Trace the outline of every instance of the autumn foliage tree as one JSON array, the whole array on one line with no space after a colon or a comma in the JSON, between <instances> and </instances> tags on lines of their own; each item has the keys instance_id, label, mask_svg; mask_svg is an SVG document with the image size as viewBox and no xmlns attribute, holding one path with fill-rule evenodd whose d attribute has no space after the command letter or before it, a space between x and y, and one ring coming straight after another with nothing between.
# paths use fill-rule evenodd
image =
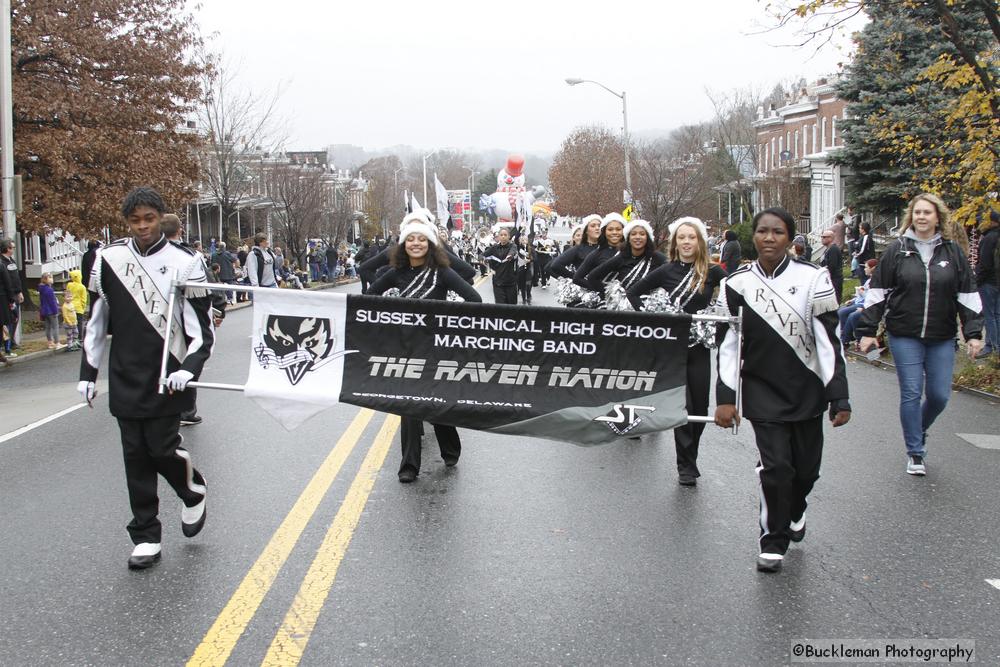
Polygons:
<instances>
[{"instance_id":1,"label":"autumn foliage tree","mask_svg":"<svg viewBox=\"0 0 1000 667\"><path fill-rule=\"evenodd\" d=\"M624 152L621 138L606 127L594 126L577 128L564 140L554 159L548 175L550 186L556 201L556 208L561 215L580 216L597 213L602 215L623 209L624 175Z\"/></svg>"},{"instance_id":2,"label":"autumn foliage tree","mask_svg":"<svg viewBox=\"0 0 1000 667\"><path fill-rule=\"evenodd\" d=\"M108 225L114 237L125 231L118 209L124 194L134 186L148 184L158 189L170 206L179 206L191 196L198 169L195 153L198 137L181 129L199 96L200 66L187 56L198 41L197 32L183 0L13 0L12 5L12 41L14 154L15 172L22 175L24 208L17 218L20 229L34 233L58 228L79 236L96 236Z\"/></svg>"}]
</instances>

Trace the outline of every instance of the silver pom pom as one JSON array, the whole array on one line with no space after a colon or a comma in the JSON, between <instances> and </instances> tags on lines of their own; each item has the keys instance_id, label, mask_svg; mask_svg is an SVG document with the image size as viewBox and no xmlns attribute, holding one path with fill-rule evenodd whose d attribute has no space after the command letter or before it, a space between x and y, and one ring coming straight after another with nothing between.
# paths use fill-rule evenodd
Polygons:
<instances>
[{"instance_id":1,"label":"silver pom pom","mask_svg":"<svg viewBox=\"0 0 1000 667\"><path fill-rule=\"evenodd\" d=\"M453 291L449 290L447 293L446 298L447 301L460 302L466 301L457 293Z\"/></svg>"},{"instance_id":2,"label":"silver pom pom","mask_svg":"<svg viewBox=\"0 0 1000 667\"><path fill-rule=\"evenodd\" d=\"M583 289L567 278L558 278L556 281L556 301L563 305L567 305L578 302L582 295Z\"/></svg>"},{"instance_id":3,"label":"silver pom pom","mask_svg":"<svg viewBox=\"0 0 1000 667\"><path fill-rule=\"evenodd\" d=\"M676 314L682 312L673 302L670 298L667 291L662 288L658 288L641 298L644 304L642 310L646 312L652 312Z\"/></svg>"},{"instance_id":4,"label":"silver pom pom","mask_svg":"<svg viewBox=\"0 0 1000 667\"><path fill-rule=\"evenodd\" d=\"M626 291L619 281L613 280L608 283L605 289L606 310L623 311L629 311L634 310L630 302L627 297Z\"/></svg>"},{"instance_id":5,"label":"silver pom pom","mask_svg":"<svg viewBox=\"0 0 1000 667\"><path fill-rule=\"evenodd\" d=\"M400 297L400 288L390 288L383 293L382 296L389 297Z\"/></svg>"}]
</instances>

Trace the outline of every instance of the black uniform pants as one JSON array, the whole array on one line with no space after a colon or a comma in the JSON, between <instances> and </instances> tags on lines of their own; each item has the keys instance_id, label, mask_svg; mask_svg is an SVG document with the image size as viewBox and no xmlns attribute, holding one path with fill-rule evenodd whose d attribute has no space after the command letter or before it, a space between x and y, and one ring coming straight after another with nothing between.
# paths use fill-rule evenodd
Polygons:
<instances>
[{"instance_id":1,"label":"black uniform pants","mask_svg":"<svg viewBox=\"0 0 1000 667\"><path fill-rule=\"evenodd\" d=\"M157 517L158 513L157 474L162 475L187 507L197 505L205 496L204 477L193 467L189 453L181 445L182 439L179 433L179 415L144 419L118 419L123 449L127 485L133 517L127 528L134 545L146 542L157 543L161 542L161 524Z\"/></svg>"},{"instance_id":2,"label":"black uniform pants","mask_svg":"<svg viewBox=\"0 0 1000 667\"><path fill-rule=\"evenodd\" d=\"M823 444L823 415L797 422L780 422L752 421L760 459L756 468L760 489L760 552L784 554L789 546L789 524L802 518L807 506L806 499L819 475Z\"/></svg>"},{"instance_id":3,"label":"black uniform pants","mask_svg":"<svg viewBox=\"0 0 1000 667\"><path fill-rule=\"evenodd\" d=\"M516 305L518 296L518 288L516 283L512 283L507 285L499 285L494 283L493 288L495 304L509 304Z\"/></svg>"},{"instance_id":4,"label":"black uniform pants","mask_svg":"<svg viewBox=\"0 0 1000 667\"><path fill-rule=\"evenodd\" d=\"M688 348L686 402L688 415L707 415L711 380L711 350L699 344ZM696 464L701 436L705 427L705 423L689 423L674 429L674 435L678 474L699 477L700 473Z\"/></svg>"},{"instance_id":5,"label":"black uniform pants","mask_svg":"<svg viewBox=\"0 0 1000 667\"><path fill-rule=\"evenodd\" d=\"M531 275L532 269L529 264L518 269L517 274L517 281L518 291L520 295L522 304L529 304L531 300L531 287L532 289Z\"/></svg>"},{"instance_id":6,"label":"black uniform pants","mask_svg":"<svg viewBox=\"0 0 1000 667\"><path fill-rule=\"evenodd\" d=\"M548 278L547 266L550 260L549 254L537 253L535 261L535 270L533 274L533 279L532 283L535 287L539 285L547 286Z\"/></svg>"},{"instance_id":7,"label":"black uniform pants","mask_svg":"<svg viewBox=\"0 0 1000 667\"><path fill-rule=\"evenodd\" d=\"M402 448L402 459L399 472L409 468L419 473L421 460L421 436L423 432L423 424L421 420L401 416L400 436ZM459 460L461 452L461 445L456 427L446 425L432 424L442 457L446 462Z\"/></svg>"},{"instance_id":8,"label":"black uniform pants","mask_svg":"<svg viewBox=\"0 0 1000 667\"><path fill-rule=\"evenodd\" d=\"M181 419L190 419L197 416L197 389L193 387L190 387L185 390L191 394L191 408L181 413Z\"/></svg>"}]
</instances>

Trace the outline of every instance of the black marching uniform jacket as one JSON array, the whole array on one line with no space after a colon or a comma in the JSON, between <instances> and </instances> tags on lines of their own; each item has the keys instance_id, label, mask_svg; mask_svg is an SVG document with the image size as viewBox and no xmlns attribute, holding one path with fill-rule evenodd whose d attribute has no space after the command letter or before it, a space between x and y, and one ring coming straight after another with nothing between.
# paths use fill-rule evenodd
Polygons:
<instances>
[{"instance_id":1,"label":"black marching uniform jacket","mask_svg":"<svg viewBox=\"0 0 1000 667\"><path fill-rule=\"evenodd\" d=\"M550 275L556 278L573 278L577 268L581 266L589 254L598 248L597 244L589 244L584 242L576 246L572 246L566 250L548 264L547 269Z\"/></svg>"},{"instance_id":2,"label":"black marching uniform jacket","mask_svg":"<svg viewBox=\"0 0 1000 667\"><path fill-rule=\"evenodd\" d=\"M631 248L627 247L590 271L585 278L588 288L603 294L606 280L618 280L623 288L627 289L644 278L654 270L666 263L666 256L657 251L639 256L633 255Z\"/></svg>"},{"instance_id":3,"label":"black marching uniform jacket","mask_svg":"<svg viewBox=\"0 0 1000 667\"><path fill-rule=\"evenodd\" d=\"M733 316L743 309L742 392L742 414L751 421L795 422L817 417L829 407L835 410L850 410L845 362L838 334L838 303L827 271L808 262L785 257L771 276L767 276L756 261L735 271L724 280L720 289L720 299ZM734 404L741 371L736 365L738 340L736 331L723 322L717 328L719 343L718 355L717 405Z\"/></svg>"},{"instance_id":4,"label":"black marching uniform jacket","mask_svg":"<svg viewBox=\"0 0 1000 667\"><path fill-rule=\"evenodd\" d=\"M119 240L100 249L95 260L90 283L92 313L85 336L80 375L81 380L96 381L108 334L114 337L109 360L109 391L110 411L114 416L125 419L140 419L177 415L193 408L192 391L158 394L160 362L166 332L169 289L173 280L206 282L203 260L197 252L162 237L145 252L140 251L131 238ZM214 341L210 296L207 290L188 290L187 298L177 297L166 375L180 369L187 370L197 379L211 352Z\"/></svg>"},{"instance_id":5,"label":"black marching uniform jacket","mask_svg":"<svg viewBox=\"0 0 1000 667\"><path fill-rule=\"evenodd\" d=\"M446 300L448 291L454 291L466 301L481 302L481 296L451 268L441 266L434 269L422 267L407 267L405 268L392 268L382 274L371 286L368 293L374 295L380 295L393 288L400 290L399 297L441 300Z\"/></svg>"}]
</instances>

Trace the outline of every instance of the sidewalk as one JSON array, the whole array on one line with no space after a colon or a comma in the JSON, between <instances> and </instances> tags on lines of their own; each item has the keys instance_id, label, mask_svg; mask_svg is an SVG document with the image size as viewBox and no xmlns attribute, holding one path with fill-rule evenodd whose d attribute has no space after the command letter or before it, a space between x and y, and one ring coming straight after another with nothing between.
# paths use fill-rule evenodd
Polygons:
<instances>
[{"instance_id":1,"label":"sidewalk","mask_svg":"<svg viewBox=\"0 0 1000 667\"><path fill-rule=\"evenodd\" d=\"M28 351L24 353L18 352L18 357L9 358L10 365L15 365L45 357L68 352L68 348L64 346L54 349L48 349L44 347L46 343L46 337L43 330L35 332L22 334L20 349L31 349L37 345L44 346L39 350ZM355 279L342 279L332 283L321 282L317 283L310 283L306 290L315 291L329 289L359 281ZM249 307L253 302L247 301L227 306L227 313ZM0 371L5 367L0 363ZM35 315L34 310L30 314Z\"/></svg>"}]
</instances>

